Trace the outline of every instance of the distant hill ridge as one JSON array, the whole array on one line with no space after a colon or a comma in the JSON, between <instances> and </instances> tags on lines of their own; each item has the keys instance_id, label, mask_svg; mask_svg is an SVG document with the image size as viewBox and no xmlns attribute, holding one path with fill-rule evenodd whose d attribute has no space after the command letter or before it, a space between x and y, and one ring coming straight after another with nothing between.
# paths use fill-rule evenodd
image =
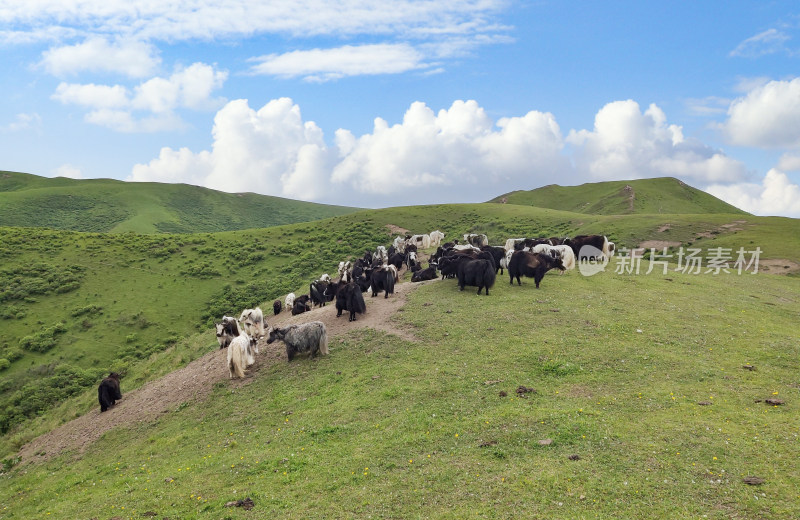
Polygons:
<instances>
[{"instance_id":1,"label":"distant hill ridge","mask_svg":"<svg viewBox=\"0 0 800 520\"><path fill-rule=\"evenodd\" d=\"M701 190L692 187L676 178L663 177L659 178L588 183L576 186L561 186L554 184L527 191L514 191L497 197L489 201L532 206L589 214L606 215L644 214L707 214L712 213L749 214Z\"/></svg>"},{"instance_id":2,"label":"distant hill ridge","mask_svg":"<svg viewBox=\"0 0 800 520\"><path fill-rule=\"evenodd\" d=\"M64 230L99 232L174 233L218 232L257 228L317 220L355 212L358 208L319 204L251 193L231 194L185 184L137 183L108 179L89 179L49 178L18 172L0 171L0 226L29 227L40 227Z\"/></svg>"}]
</instances>

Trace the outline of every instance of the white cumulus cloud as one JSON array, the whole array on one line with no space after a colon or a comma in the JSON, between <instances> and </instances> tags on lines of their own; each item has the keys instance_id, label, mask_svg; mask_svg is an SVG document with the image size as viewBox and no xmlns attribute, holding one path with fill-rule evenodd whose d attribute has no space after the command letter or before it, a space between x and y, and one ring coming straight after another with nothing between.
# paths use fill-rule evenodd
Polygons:
<instances>
[{"instance_id":1,"label":"white cumulus cloud","mask_svg":"<svg viewBox=\"0 0 800 520\"><path fill-rule=\"evenodd\" d=\"M216 115L213 130L214 142L212 151L193 152L184 148L177 150L162 148L159 157L147 163L134 166L129 181L186 182L228 192L253 192L307 200L318 200L325 195L331 163L330 152L324 144L321 130L312 122L304 122L298 106L286 97L271 101L257 111L249 107L247 100L235 100L226 104Z\"/></svg>"},{"instance_id":2,"label":"white cumulus cloud","mask_svg":"<svg viewBox=\"0 0 800 520\"><path fill-rule=\"evenodd\" d=\"M780 81L772 81L754 88L748 92L746 96L734 100L728 111L728 119L722 125L722 129L731 143L736 145L769 148L800 147L800 77L792 80Z\"/></svg>"},{"instance_id":3,"label":"white cumulus cloud","mask_svg":"<svg viewBox=\"0 0 800 520\"><path fill-rule=\"evenodd\" d=\"M126 40L110 43L104 37L89 37L82 43L52 48L44 52L40 65L51 74L60 77L76 74L82 72L109 72L122 74L129 77L141 78L152 74L160 63L160 59L154 46L144 42L133 40Z\"/></svg>"},{"instance_id":4,"label":"white cumulus cloud","mask_svg":"<svg viewBox=\"0 0 800 520\"><path fill-rule=\"evenodd\" d=\"M57 87L56 92L50 97L65 104L72 104L95 109L106 109L124 107L130 103L129 97L130 93L125 87L118 85L73 84L61 82Z\"/></svg>"},{"instance_id":5,"label":"white cumulus cloud","mask_svg":"<svg viewBox=\"0 0 800 520\"><path fill-rule=\"evenodd\" d=\"M786 174L776 169L770 169L760 183L740 183L729 185L710 185L705 191L743 210L762 216L777 215L800 217L800 186L792 182Z\"/></svg>"},{"instance_id":6,"label":"white cumulus cloud","mask_svg":"<svg viewBox=\"0 0 800 520\"><path fill-rule=\"evenodd\" d=\"M212 97L213 92L221 88L227 77L227 72L218 70L207 64L195 63L188 67L178 67L172 75L166 78L156 77L139 84L131 90L121 85L72 84L62 82L51 97L64 104L81 106L89 110L85 117L87 122L122 132L153 132L181 128L184 124L177 113L178 109L207 110L220 106L225 100Z\"/></svg>"},{"instance_id":7,"label":"white cumulus cloud","mask_svg":"<svg viewBox=\"0 0 800 520\"><path fill-rule=\"evenodd\" d=\"M791 153L786 153L781 156L778 164L777 169L781 171L800 171L800 155Z\"/></svg>"},{"instance_id":8,"label":"white cumulus cloud","mask_svg":"<svg viewBox=\"0 0 800 520\"><path fill-rule=\"evenodd\" d=\"M372 133L357 138L348 131L340 130L336 137L342 159L333 170L332 181L386 204L413 201L420 203L487 200L493 196L511 190L536 186L543 182L552 182L555 174L569 169L568 160L561 155L562 141L560 130L552 114L532 111L522 117L504 118L495 124L475 101L455 101L449 109L435 113L422 102L414 102L405 114L402 123L391 126L381 118L376 118Z\"/></svg>"},{"instance_id":9,"label":"white cumulus cloud","mask_svg":"<svg viewBox=\"0 0 800 520\"><path fill-rule=\"evenodd\" d=\"M666 123L666 114L653 103L643 113L635 100L614 101L606 105L596 114L593 130L571 131L566 140L573 146L575 167L578 174L594 180L609 180L666 176L677 176L697 182L729 182L743 179L746 172L742 164L696 140L686 139L680 126Z\"/></svg>"},{"instance_id":10,"label":"white cumulus cloud","mask_svg":"<svg viewBox=\"0 0 800 520\"><path fill-rule=\"evenodd\" d=\"M258 63L249 70L254 74L272 75L286 78L301 77L310 81L324 81L348 76L386 74L395 74L426 67L422 62L424 57L409 44L372 44L374 45L345 46L336 48L295 51L282 54L273 54L250 59Z\"/></svg>"},{"instance_id":11,"label":"white cumulus cloud","mask_svg":"<svg viewBox=\"0 0 800 520\"><path fill-rule=\"evenodd\" d=\"M535 111L494 121L475 100L456 101L448 108L436 112L422 102L413 102L397 124L376 117L371 131L360 136L340 127L333 136L333 145L326 144L324 133L313 121L304 121L299 108L290 98L274 99L259 109L250 108L247 99L228 102L215 116L211 149L201 151L165 148L151 162L134 166L129 181L187 182L229 192L249 191L298 199L367 207L381 207L414 204L483 201L509 191L532 188L551 183L568 184L613 179L673 176L701 185L713 184L720 190L745 178L744 165L697 141L685 139L680 127L668 124L664 112L652 104L644 113L634 101L611 102L598 112L593 130L571 131L565 140L553 114Z\"/></svg>"}]
</instances>

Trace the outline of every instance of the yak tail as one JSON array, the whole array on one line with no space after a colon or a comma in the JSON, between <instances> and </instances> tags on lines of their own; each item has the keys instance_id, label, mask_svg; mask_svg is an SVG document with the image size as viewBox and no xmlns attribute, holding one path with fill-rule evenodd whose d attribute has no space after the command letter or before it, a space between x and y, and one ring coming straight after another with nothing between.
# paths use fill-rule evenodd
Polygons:
<instances>
[{"instance_id":1,"label":"yak tail","mask_svg":"<svg viewBox=\"0 0 800 520\"><path fill-rule=\"evenodd\" d=\"M324 355L329 355L328 340L327 332L323 324L322 332L319 341L319 346L320 352Z\"/></svg>"},{"instance_id":2,"label":"yak tail","mask_svg":"<svg viewBox=\"0 0 800 520\"><path fill-rule=\"evenodd\" d=\"M496 280L496 271L495 269L488 260L486 263L486 268L484 274L484 285L488 288L493 286Z\"/></svg>"}]
</instances>

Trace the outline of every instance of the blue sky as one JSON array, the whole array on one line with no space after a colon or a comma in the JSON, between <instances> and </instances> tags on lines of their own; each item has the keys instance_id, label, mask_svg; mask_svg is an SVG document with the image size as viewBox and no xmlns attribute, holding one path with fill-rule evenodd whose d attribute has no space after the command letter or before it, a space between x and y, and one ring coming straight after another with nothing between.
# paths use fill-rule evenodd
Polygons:
<instances>
[{"instance_id":1,"label":"blue sky","mask_svg":"<svg viewBox=\"0 0 800 520\"><path fill-rule=\"evenodd\" d=\"M573 2L478 0L333 1L77 0L0 0L0 49L4 71L0 89L0 168L40 175L190 183L231 192L247 191L320 202L373 207L444 202L478 202L518 188L672 175L756 214L800 216L800 6L790 1L716 2Z\"/></svg>"}]
</instances>

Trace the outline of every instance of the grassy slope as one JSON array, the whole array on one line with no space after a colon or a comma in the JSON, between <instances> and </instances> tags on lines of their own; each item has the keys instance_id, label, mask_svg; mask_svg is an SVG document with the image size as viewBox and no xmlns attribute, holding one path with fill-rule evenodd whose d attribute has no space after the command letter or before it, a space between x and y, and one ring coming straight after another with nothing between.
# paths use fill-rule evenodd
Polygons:
<instances>
[{"instance_id":1,"label":"grassy slope","mask_svg":"<svg viewBox=\"0 0 800 520\"><path fill-rule=\"evenodd\" d=\"M621 246L633 247L642 240L657 238L692 242L700 232L719 231L717 235L694 242L696 247L763 247L763 258L800 258L800 226L797 220L733 215L606 216L586 215L514 205L481 204L396 208L363 212L318 222L251 231L183 236L153 236L86 234L38 230L2 230L4 268L51 258L60 265L80 265L88 268L79 289L68 293L0 303L0 309L12 304L26 315L18 319L3 320L0 342L4 349L16 346L21 336L63 320L69 330L59 338L57 347L45 354L26 353L3 373L3 392L11 392L24 382L53 372L56 364L69 364L92 372L97 378L110 367L126 371L128 390L216 347L208 327L213 316L235 313L246 306L266 302L291 290L301 290L322 271L331 271L339 259L389 239L385 224L399 225L419 233L439 227L451 237L470 231L486 232L495 244L510 236L560 235L587 232L605 232ZM94 382L87 392L68 400L1 439L0 452L9 455L27 439L95 406ZM87 305L99 305L103 311L76 319L69 312ZM795 302L788 294L796 290L796 278L781 278L774 282L790 291L780 301ZM355 345L382 345L386 338L352 339ZM746 220L739 232L722 226L737 220ZM691 303L697 296L693 291L679 293L680 300ZM165 334L177 338L175 347L160 345ZM774 286L751 286L754 298ZM720 288L709 284L698 289L713 295ZM649 291L634 291L631 296L639 303ZM772 319L765 312L754 313L756 322ZM136 352L152 352L144 362L137 361ZM606 288L613 293L628 286L616 284ZM502 311L514 317L517 305ZM603 319L589 314L586 320L598 323ZM691 315L692 309L681 304L678 309ZM668 231L657 231L666 223L672 224ZM438 342L425 345L438 352ZM360 410L365 404L357 401L351 405ZM784 326L769 322L767 330ZM83 318L92 322L89 328L83 327ZM531 325L523 338L539 327ZM303 379L296 384L317 384ZM486 312L481 305L474 312Z\"/></svg>"},{"instance_id":2,"label":"grassy slope","mask_svg":"<svg viewBox=\"0 0 800 520\"><path fill-rule=\"evenodd\" d=\"M129 183L107 179L77 180L62 178L51 179L13 172L0 172L0 226L48 227L56 229L99 232L178 233L211 232L265 227L327 218L357 211L353 208L317 204L249 193L243 194L229 194L187 185L151 183Z\"/></svg>"},{"instance_id":3,"label":"grassy slope","mask_svg":"<svg viewBox=\"0 0 800 520\"><path fill-rule=\"evenodd\" d=\"M768 276L622 276L607 272L587 279L572 271L564 276L548 275L538 291L529 280L519 288L500 278L490 297L458 292L452 280L419 288L397 320L421 339L417 344L377 333L356 332L333 344L330 357L274 366L249 385L235 390L222 382L204 405L180 407L156 422L108 434L83 457L64 456L7 477L0 488L0 518L140 517L146 511L173 518L351 518L355 517L450 518L797 518L800 513L800 471L795 464L798 422L796 315L800 312L800 279ZM251 512L224 507L225 502L251 496L257 507ZM741 483L744 475L762 476L767 482L756 489ZM213 338L197 338L185 349L214 348ZM753 401L771 397L785 398L787 406L771 407ZM520 399L514 391L521 384L538 390ZM757 366L753 372L741 369L745 363Z\"/></svg>"},{"instance_id":4,"label":"grassy slope","mask_svg":"<svg viewBox=\"0 0 800 520\"><path fill-rule=\"evenodd\" d=\"M528 191L516 191L497 197L489 202L499 202L505 197L508 203L558 209L581 213L610 215L621 214L700 214L710 213L745 214L746 213L700 190L694 188L674 178L654 178L637 180L588 183L577 186L550 185ZM630 191L626 190L626 185L633 188L633 200Z\"/></svg>"},{"instance_id":5,"label":"grassy slope","mask_svg":"<svg viewBox=\"0 0 800 520\"><path fill-rule=\"evenodd\" d=\"M35 294L0 302L0 357L11 360L0 385L0 410L25 383L54 374L59 364L90 371L89 380L111 369L126 372L140 359L165 348L194 332L210 330L213 319L258 304L263 304L290 291L306 292L307 284L323 272L332 272L340 259L361 254L365 248L390 241L385 224L401 225L417 233L439 227L451 237L470 231L486 232L494 243L500 243L507 237L605 232L621 247L634 247L642 240L656 238L692 242L695 247L762 247L762 258L800 259L800 223L795 219L748 217L740 232L722 226L742 217L738 215L671 216L592 216L515 205L480 204L396 208L366 211L318 222L247 231L212 234L182 235L88 234L41 230L0 229L2 271L43 262L56 269L76 265L84 270L77 289L60 294ZM29 352L19 348L22 338L61 322L67 331L55 337L55 346L45 353ZM39 430L26 427L0 441L0 454L9 453ZM698 232L721 231L712 238L696 239ZM75 317L76 311L93 305L100 309ZM665 222L672 224L668 231L658 232ZM55 416L55 421L69 419L69 414Z\"/></svg>"}]
</instances>

